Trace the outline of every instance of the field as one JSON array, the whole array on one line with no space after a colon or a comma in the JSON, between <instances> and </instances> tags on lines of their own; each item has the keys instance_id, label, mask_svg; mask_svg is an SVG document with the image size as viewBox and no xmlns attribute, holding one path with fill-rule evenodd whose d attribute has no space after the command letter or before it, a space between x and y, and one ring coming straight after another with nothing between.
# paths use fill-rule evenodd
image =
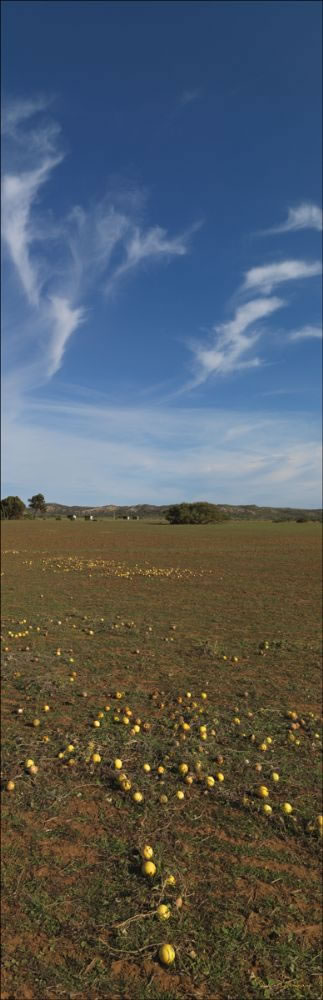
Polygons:
<instances>
[{"instance_id":1,"label":"field","mask_svg":"<svg viewBox=\"0 0 323 1000\"><path fill-rule=\"evenodd\" d=\"M317 524L232 523L203 527L100 521L96 522L42 521L4 523L2 530L2 943L2 1000L38 998L133 1000L250 1000L312 1000L320 998L320 847L322 719L320 689L321 590L320 573L321 527ZM151 877L142 871L144 845L152 847L156 871ZM167 966L158 955L163 942L173 945L176 959Z\"/></svg>"}]
</instances>

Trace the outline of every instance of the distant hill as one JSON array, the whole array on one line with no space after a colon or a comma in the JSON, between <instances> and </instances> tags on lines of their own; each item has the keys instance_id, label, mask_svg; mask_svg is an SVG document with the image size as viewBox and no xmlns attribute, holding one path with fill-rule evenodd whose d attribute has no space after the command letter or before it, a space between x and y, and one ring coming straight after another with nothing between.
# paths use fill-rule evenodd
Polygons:
<instances>
[{"instance_id":1,"label":"distant hill","mask_svg":"<svg viewBox=\"0 0 323 1000\"><path fill-rule=\"evenodd\" d=\"M79 517L90 515L99 518L119 518L131 516L146 520L165 520L165 516L170 505L160 505L140 504L129 506L119 506L111 504L94 507L89 506L65 505L57 503L47 503L47 516L67 516L73 514ZM218 504L218 509L226 513L233 520L264 520L277 521L296 520L300 518L313 521L322 520L322 510L318 509L263 507L255 505L238 505Z\"/></svg>"}]
</instances>

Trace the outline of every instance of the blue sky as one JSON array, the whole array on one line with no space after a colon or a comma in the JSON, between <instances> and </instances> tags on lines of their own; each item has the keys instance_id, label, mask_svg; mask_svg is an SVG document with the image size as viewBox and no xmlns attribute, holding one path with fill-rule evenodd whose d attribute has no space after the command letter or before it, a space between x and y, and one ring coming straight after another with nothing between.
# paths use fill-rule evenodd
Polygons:
<instances>
[{"instance_id":1,"label":"blue sky","mask_svg":"<svg viewBox=\"0 0 323 1000\"><path fill-rule=\"evenodd\" d=\"M9 1L3 8L2 57L2 186L3 464L2 495L43 492L48 500L69 503L163 503L197 499L215 502L315 506L321 503L321 172L321 8L317 2L145 2Z\"/></svg>"}]
</instances>

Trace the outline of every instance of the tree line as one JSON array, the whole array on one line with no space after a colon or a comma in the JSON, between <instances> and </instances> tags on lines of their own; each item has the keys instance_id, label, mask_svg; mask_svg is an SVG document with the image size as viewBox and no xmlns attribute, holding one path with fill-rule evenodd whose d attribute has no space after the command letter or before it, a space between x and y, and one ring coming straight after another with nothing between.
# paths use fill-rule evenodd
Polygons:
<instances>
[{"instance_id":1,"label":"tree line","mask_svg":"<svg viewBox=\"0 0 323 1000\"><path fill-rule=\"evenodd\" d=\"M216 505L205 502L196 502L194 503L183 503L170 506L165 515L167 521L172 524L204 524L224 521L228 519L228 515L219 509ZM47 509L47 505L43 494L39 493L28 499L28 510L22 500L17 496L8 496L1 501L1 518L9 520L22 518L29 511L35 516L45 514Z\"/></svg>"}]
</instances>

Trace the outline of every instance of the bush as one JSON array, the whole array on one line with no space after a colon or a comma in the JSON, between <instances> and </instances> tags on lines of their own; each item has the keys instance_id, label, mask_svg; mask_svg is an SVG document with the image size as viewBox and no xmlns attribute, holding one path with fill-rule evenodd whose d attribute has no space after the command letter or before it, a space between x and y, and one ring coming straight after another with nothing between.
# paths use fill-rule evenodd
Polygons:
<instances>
[{"instance_id":1,"label":"bush","mask_svg":"<svg viewBox=\"0 0 323 1000\"><path fill-rule=\"evenodd\" d=\"M1 519L20 519L25 511L25 505L23 501L17 496L9 496L1 501Z\"/></svg>"},{"instance_id":2,"label":"bush","mask_svg":"<svg viewBox=\"0 0 323 1000\"><path fill-rule=\"evenodd\" d=\"M220 510L216 505L205 502L198 502L194 503L184 503L177 505L172 505L165 514L166 520L173 524L202 524L223 522L229 519L227 514Z\"/></svg>"}]
</instances>

